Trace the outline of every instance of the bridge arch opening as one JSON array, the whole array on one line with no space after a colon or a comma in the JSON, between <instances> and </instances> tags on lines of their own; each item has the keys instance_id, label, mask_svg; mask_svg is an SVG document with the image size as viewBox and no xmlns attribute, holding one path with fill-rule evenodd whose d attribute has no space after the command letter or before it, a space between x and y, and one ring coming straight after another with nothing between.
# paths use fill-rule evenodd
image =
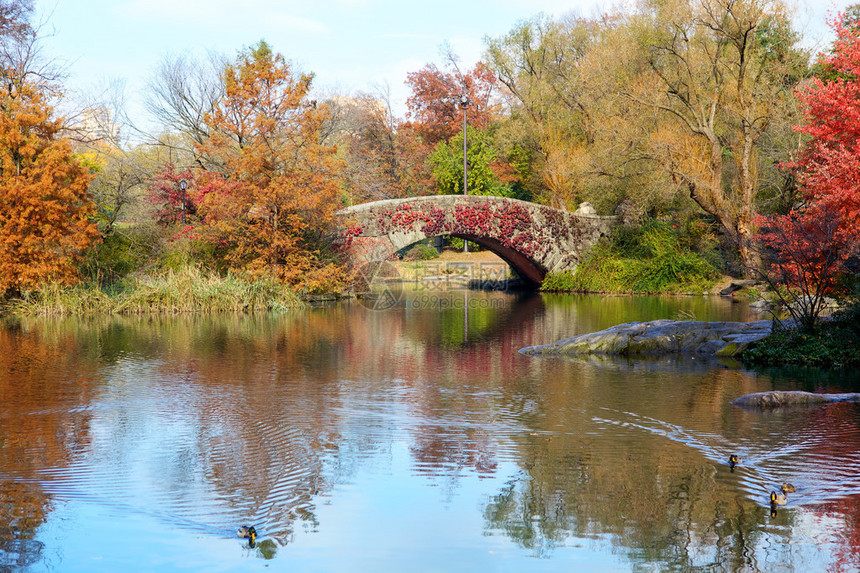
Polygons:
<instances>
[{"instance_id":1,"label":"bridge arch opening","mask_svg":"<svg viewBox=\"0 0 860 573\"><path fill-rule=\"evenodd\" d=\"M546 270L530 259L517 251L504 246L499 240L489 237L483 237L475 235L458 233L449 235L450 236L460 238L477 244L483 247L497 255L503 260L531 287L538 287L542 282L546 274Z\"/></svg>"},{"instance_id":2,"label":"bridge arch opening","mask_svg":"<svg viewBox=\"0 0 860 573\"><path fill-rule=\"evenodd\" d=\"M453 233L423 238L413 242L392 252L392 254L408 251L416 245L425 244L434 239L452 237L462 239L476 244L498 256L525 282L526 288L538 288L546 275L546 270L538 264L517 251L504 246L498 239L471 234Z\"/></svg>"}]
</instances>

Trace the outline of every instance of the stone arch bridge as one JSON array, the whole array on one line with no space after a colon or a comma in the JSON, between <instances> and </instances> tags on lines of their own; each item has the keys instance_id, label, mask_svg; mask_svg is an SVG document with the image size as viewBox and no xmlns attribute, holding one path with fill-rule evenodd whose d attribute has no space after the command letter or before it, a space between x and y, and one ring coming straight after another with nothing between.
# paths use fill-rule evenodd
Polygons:
<instances>
[{"instance_id":1,"label":"stone arch bridge","mask_svg":"<svg viewBox=\"0 0 860 573\"><path fill-rule=\"evenodd\" d=\"M478 244L499 255L524 279L534 284L541 284L547 272L573 271L589 249L617 223L617 217L581 213L584 209L573 213L515 199L487 196L448 195L386 200L361 204L338 212L343 221L341 234L337 241L342 248L348 250L357 264L378 262L389 259L396 251L424 239L442 236L458 237Z\"/></svg>"}]
</instances>

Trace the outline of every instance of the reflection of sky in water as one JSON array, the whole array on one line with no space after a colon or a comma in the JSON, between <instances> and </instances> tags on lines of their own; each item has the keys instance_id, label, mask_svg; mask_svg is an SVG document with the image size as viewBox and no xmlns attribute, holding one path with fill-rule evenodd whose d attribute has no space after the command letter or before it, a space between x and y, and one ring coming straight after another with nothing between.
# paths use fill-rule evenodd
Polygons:
<instances>
[{"instance_id":1,"label":"reflection of sky in water","mask_svg":"<svg viewBox=\"0 0 860 573\"><path fill-rule=\"evenodd\" d=\"M361 308L321 309L273 319L163 321L146 327L129 320L99 335L104 352L95 367L83 357L91 398L32 406L30 420L61 414L86 431L89 439L71 450L70 462L34 469L2 468L0 475L37 483L51 498L51 511L35 537L44 544L43 565L65 571L263 569L269 562L234 536L238 524L257 523L277 568L302 571L555 571L707 567L715 564L804 571L825 570L845 548L846 511L858 513L860 453L857 409L851 405L784 413L755 414L726 406L738 394L774 388L844 390L855 380L782 377L674 361L647 363L615 361L598 365L567 360L528 359L515 351L626 317L671 318L680 311L708 320L741 308L692 297L672 304L616 298L550 297L503 306L475 305L468 317L458 305L373 312ZM767 515L766 493L784 479L800 488L773 520ZM731 451L745 460L732 474L724 462ZM743 538L742 555L731 556L738 538ZM33 439L32 458L38 460L38 439Z\"/></svg>"},{"instance_id":2,"label":"reflection of sky in water","mask_svg":"<svg viewBox=\"0 0 860 573\"><path fill-rule=\"evenodd\" d=\"M314 534L298 535L291 558L300 570L366 571L553 571L578 565L601 571L626 570L605 540L589 539L573 541L574 550L560 550L553 560L539 559L524 553L500 532L486 531L481 507L497 492L498 479L519 473L514 463L501 464L494 479L479 479L472 473L450 483L445 476L435 478L403 479L414 472L407 444L399 444L394 447L384 469L373 473L360 472L353 481L335 488L319 513L320 522L326 526ZM321 561L319 556L332 548L339 549Z\"/></svg>"}]
</instances>

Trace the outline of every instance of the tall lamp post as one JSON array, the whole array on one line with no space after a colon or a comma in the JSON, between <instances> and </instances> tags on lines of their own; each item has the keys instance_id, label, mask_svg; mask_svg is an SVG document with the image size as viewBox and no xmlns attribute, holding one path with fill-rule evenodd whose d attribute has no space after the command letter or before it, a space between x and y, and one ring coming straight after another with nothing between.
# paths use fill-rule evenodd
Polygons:
<instances>
[{"instance_id":1,"label":"tall lamp post","mask_svg":"<svg viewBox=\"0 0 860 573\"><path fill-rule=\"evenodd\" d=\"M186 196L187 180L183 179L179 181L179 186L182 193L182 223L185 224L186 222Z\"/></svg>"},{"instance_id":2,"label":"tall lamp post","mask_svg":"<svg viewBox=\"0 0 860 573\"><path fill-rule=\"evenodd\" d=\"M459 105L463 112L463 192L464 196L468 195L467 186L467 107L472 103L467 94L462 94L443 98L441 102L448 104ZM464 238L464 252L468 252L468 243Z\"/></svg>"}]
</instances>

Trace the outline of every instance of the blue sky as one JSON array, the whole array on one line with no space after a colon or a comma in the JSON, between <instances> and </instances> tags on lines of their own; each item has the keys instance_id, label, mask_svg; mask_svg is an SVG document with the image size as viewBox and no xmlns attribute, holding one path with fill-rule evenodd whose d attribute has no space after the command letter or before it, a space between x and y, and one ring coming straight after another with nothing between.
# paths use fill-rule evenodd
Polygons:
<instances>
[{"instance_id":1,"label":"blue sky","mask_svg":"<svg viewBox=\"0 0 860 573\"><path fill-rule=\"evenodd\" d=\"M395 111L403 114L408 91L404 84L407 72L417 70L430 61L441 65L440 46L447 41L468 67L482 56L484 36L496 37L507 33L517 22L541 12L556 16L571 12L586 16L598 14L613 4L591 0L437 0L430 2L413 2L409 0L36 0L36 7L51 36L45 40L45 55L65 61L70 91L95 93L110 80L123 80L126 85L126 95L138 120L142 120L142 106L147 82L165 55L189 53L203 56L209 50L232 56L239 50L263 39L305 71L316 73L315 85L320 91L348 94L358 90L371 91L375 85L389 84ZM797 26L812 44L826 39L826 11L842 9L854 0L799 0Z\"/></svg>"}]
</instances>

